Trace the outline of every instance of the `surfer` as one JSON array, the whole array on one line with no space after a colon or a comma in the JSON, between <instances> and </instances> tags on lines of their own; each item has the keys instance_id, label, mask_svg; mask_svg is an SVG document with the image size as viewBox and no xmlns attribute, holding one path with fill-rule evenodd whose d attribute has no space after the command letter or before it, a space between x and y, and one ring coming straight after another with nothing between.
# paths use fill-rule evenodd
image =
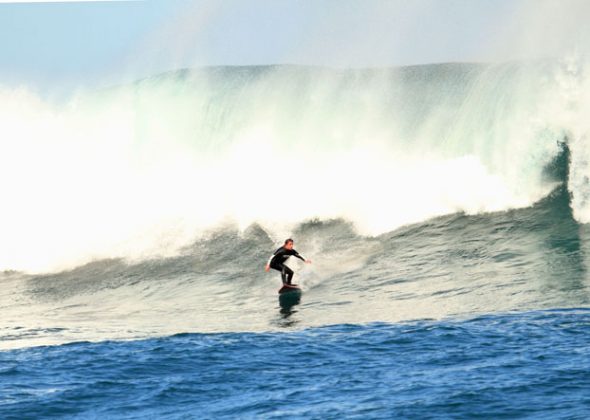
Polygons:
<instances>
[{"instance_id":1,"label":"surfer","mask_svg":"<svg viewBox=\"0 0 590 420\"><path fill-rule=\"evenodd\" d=\"M265 271L268 272L272 268L281 272L281 276L283 284L291 285L291 281L293 277L294 273L289 267L284 264L290 256L294 256L309 264L311 263L311 260L306 259L293 249L294 240L290 238L285 240L284 245L276 250L269 259L265 267Z\"/></svg>"}]
</instances>

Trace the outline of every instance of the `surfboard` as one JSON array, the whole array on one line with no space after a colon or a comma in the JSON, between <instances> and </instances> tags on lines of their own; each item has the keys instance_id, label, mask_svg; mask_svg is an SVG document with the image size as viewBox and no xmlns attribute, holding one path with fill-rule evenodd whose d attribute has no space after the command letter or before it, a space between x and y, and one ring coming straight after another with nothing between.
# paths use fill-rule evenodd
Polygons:
<instances>
[{"instance_id":1,"label":"surfboard","mask_svg":"<svg viewBox=\"0 0 590 420\"><path fill-rule=\"evenodd\" d=\"M296 285L285 285L278 291L279 303L281 307L281 313L288 316L292 313L291 309L296 305L300 304L302 294L302 290Z\"/></svg>"},{"instance_id":2,"label":"surfboard","mask_svg":"<svg viewBox=\"0 0 590 420\"><path fill-rule=\"evenodd\" d=\"M279 291L278 290L279 295L288 294L301 294L301 290L299 286L294 284L290 285L284 284L283 285Z\"/></svg>"}]
</instances>

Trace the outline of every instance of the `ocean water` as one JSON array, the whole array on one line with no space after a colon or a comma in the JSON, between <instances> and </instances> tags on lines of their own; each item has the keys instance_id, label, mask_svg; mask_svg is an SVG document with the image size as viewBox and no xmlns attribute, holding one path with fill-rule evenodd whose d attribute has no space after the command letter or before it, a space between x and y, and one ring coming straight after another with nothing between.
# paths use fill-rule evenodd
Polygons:
<instances>
[{"instance_id":1,"label":"ocean water","mask_svg":"<svg viewBox=\"0 0 590 420\"><path fill-rule=\"evenodd\" d=\"M586 309L570 309L481 316L464 321L436 322L423 321L395 324L343 324L313 328L296 332L185 334L127 342L105 341L98 343L80 342L61 346L37 347L0 354L2 380L0 387L3 397L0 413L3 418L33 418L47 416L110 418L215 418L220 417L263 418L367 418L405 417L410 418L512 418L517 417L586 418L590 409L589 385L590 351L587 344L590 334L590 312Z\"/></svg>"},{"instance_id":2,"label":"ocean water","mask_svg":"<svg viewBox=\"0 0 590 420\"><path fill-rule=\"evenodd\" d=\"M22 88L0 90L0 127L10 126L10 141L0 143L0 179L14 179L2 203L0 258L0 418L266 418L283 417L316 418L587 418L590 414L590 228L587 112L590 97L582 61L497 64L493 65L448 64L373 70L336 70L290 66L215 68L175 72L99 92L81 92L66 101L52 102ZM289 260L303 291L300 299L278 299L279 273L264 273L266 259L286 237L294 237L296 249L314 262L310 266Z\"/></svg>"}]
</instances>

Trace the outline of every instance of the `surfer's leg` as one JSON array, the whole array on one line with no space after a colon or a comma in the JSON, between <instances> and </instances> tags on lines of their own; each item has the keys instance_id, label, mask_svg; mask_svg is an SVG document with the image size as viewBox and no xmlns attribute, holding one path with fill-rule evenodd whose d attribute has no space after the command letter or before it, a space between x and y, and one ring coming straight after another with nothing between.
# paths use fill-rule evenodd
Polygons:
<instances>
[{"instance_id":1,"label":"surfer's leg","mask_svg":"<svg viewBox=\"0 0 590 420\"><path fill-rule=\"evenodd\" d=\"M284 270L284 266L281 264L277 264L275 265L271 265L271 268L280 272L281 274L282 283L285 284L286 282L286 274Z\"/></svg>"},{"instance_id":2,"label":"surfer's leg","mask_svg":"<svg viewBox=\"0 0 590 420\"><path fill-rule=\"evenodd\" d=\"M283 266L282 272L283 282L290 285L293 277L294 273L290 268L284 265Z\"/></svg>"}]
</instances>

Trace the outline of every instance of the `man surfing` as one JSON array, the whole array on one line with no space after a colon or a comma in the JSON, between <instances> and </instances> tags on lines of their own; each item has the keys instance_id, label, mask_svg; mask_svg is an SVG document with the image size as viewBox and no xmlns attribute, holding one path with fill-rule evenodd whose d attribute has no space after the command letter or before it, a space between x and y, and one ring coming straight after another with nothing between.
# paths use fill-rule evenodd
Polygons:
<instances>
[{"instance_id":1,"label":"man surfing","mask_svg":"<svg viewBox=\"0 0 590 420\"><path fill-rule=\"evenodd\" d=\"M276 250L274 253L269 259L265 267L265 271L268 272L272 268L281 272L281 276L283 285L296 286L291 283L294 273L289 267L284 264L290 256L295 256L310 265L311 260L306 259L293 249L294 241L290 238L285 240L284 245Z\"/></svg>"}]
</instances>

